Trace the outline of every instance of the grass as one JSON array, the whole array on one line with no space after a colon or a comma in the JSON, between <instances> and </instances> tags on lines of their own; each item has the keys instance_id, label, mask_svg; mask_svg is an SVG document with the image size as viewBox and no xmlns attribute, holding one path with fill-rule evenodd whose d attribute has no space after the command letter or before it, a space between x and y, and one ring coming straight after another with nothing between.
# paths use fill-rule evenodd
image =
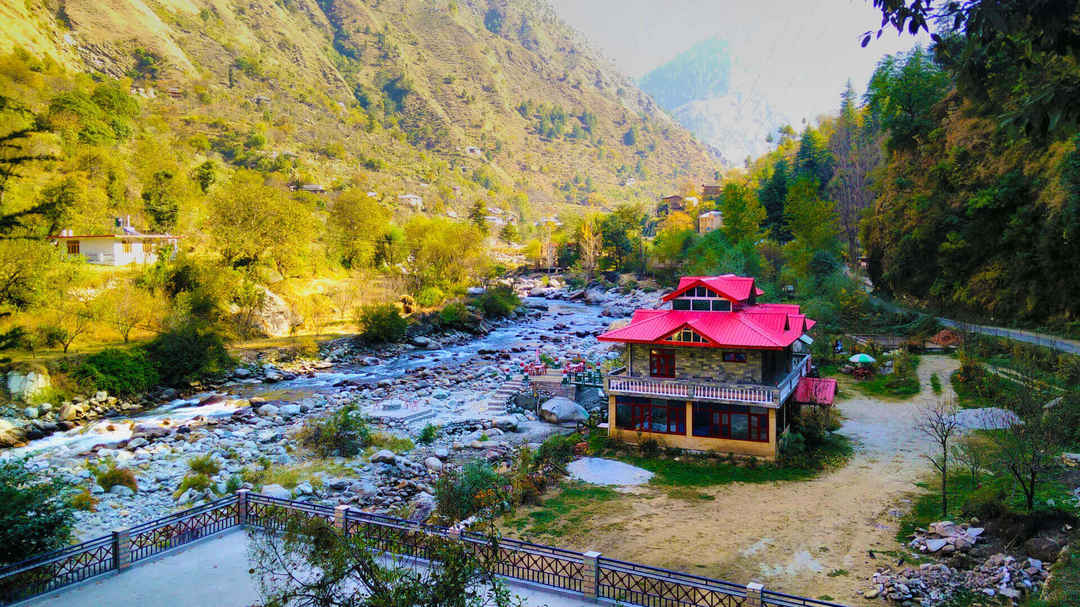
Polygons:
<instances>
[{"instance_id":1,"label":"grass","mask_svg":"<svg viewBox=\"0 0 1080 607\"><path fill-rule=\"evenodd\" d=\"M137 481L134 473L131 469L117 467L115 462L109 462L105 468L93 468L91 471L99 485L107 492L113 487L119 485L127 487L136 493L138 489Z\"/></svg>"},{"instance_id":2,"label":"grass","mask_svg":"<svg viewBox=\"0 0 1080 607\"><path fill-rule=\"evenodd\" d=\"M913 375L899 378L896 374L884 375L875 374L871 379L853 382L853 387L864 395L900 399L906 399L918 394L921 389L918 378Z\"/></svg>"},{"instance_id":3,"label":"grass","mask_svg":"<svg viewBox=\"0 0 1080 607\"><path fill-rule=\"evenodd\" d=\"M942 385L939 376L935 371L930 377L930 383L932 390L935 395L940 395L942 392Z\"/></svg>"},{"instance_id":4,"label":"grass","mask_svg":"<svg viewBox=\"0 0 1080 607\"><path fill-rule=\"evenodd\" d=\"M174 493L174 498L178 498L190 489L194 489L198 492L203 492L213 487L210 477L203 473L197 472L193 472L186 475L177 489Z\"/></svg>"},{"instance_id":5,"label":"grass","mask_svg":"<svg viewBox=\"0 0 1080 607\"><path fill-rule=\"evenodd\" d=\"M1072 607L1080 604L1080 538L1072 542L1051 569L1051 577L1039 598L1028 601L1025 607Z\"/></svg>"},{"instance_id":6,"label":"grass","mask_svg":"<svg viewBox=\"0 0 1080 607\"><path fill-rule=\"evenodd\" d=\"M720 485L736 482L749 483L760 483L802 480L812 477L816 471L800 468L786 468L767 463L747 465L701 459L683 456L677 460L673 459L632 455L619 455L618 459L627 463L654 472L651 484L666 487L704 487Z\"/></svg>"},{"instance_id":7,"label":"grass","mask_svg":"<svg viewBox=\"0 0 1080 607\"><path fill-rule=\"evenodd\" d=\"M302 482L306 481L316 488L322 487L322 475L345 477L353 477L357 474L348 467L325 460L313 460L296 465L286 466L273 464L256 469L246 467L241 473L242 481L251 483L258 489L265 485L276 484L288 489L293 489Z\"/></svg>"},{"instance_id":8,"label":"grass","mask_svg":"<svg viewBox=\"0 0 1080 607\"><path fill-rule=\"evenodd\" d=\"M365 456L369 457L377 451L387 449L397 454L405 453L415 448L415 445L411 439L407 437L399 437L388 433L380 432L375 432L370 435L369 445L365 451Z\"/></svg>"},{"instance_id":9,"label":"grass","mask_svg":"<svg viewBox=\"0 0 1080 607\"><path fill-rule=\"evenodd\" d=\"M209 454L205 454L193 458L188 461L189 468L192 472L204 475L208 477L216 474L220 471L220 467L217 461Z\"/></svg>"},{"instance_id":10,"label":"grass","mask_svg":"<svg viewBox=\"0 0 1080 607\"><path fill-rule=\"evenodd\" d=\"M572 532L581 530L585 527L582 523L589 517L596 513L600 505L615 500L621 494L608 487L590 485L583 483L566 481L561 484L558 494L542 501L536 508L523 513L515 518L507 514L507 525L526 537L535 536L563 537Z\"/></svg>"}]
</instances>

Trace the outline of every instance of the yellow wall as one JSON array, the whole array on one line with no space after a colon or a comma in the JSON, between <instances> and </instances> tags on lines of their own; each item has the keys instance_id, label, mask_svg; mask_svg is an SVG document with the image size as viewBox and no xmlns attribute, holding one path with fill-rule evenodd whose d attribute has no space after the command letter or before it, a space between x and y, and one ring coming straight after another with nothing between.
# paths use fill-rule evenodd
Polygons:
<instances>
[{"instance_id":1,"label":"yellow wall","mask_svg":"<svg viewBox=\"0 0 1080 607\"><path fill-rule=\"evenodd\" d=\"M699 451L715 451L755 456L774 460L777 453L777 439L776 430L777 418L775 409L769 409L769 443L693 436L693 428L692 401L686 401L686 435L644 432L616 428L615 395L609 395L609 416L608 420L609 436L625 442L637 443L639 435L642 441L652 438L657 440L666 446Z\"/></svg>"}]
</instances>

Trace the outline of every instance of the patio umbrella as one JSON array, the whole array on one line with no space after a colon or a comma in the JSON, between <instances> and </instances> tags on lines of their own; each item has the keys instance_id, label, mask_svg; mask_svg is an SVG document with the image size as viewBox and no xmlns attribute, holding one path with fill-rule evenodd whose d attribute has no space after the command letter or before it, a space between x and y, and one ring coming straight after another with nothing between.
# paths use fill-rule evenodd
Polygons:
<instances>
[{"instance_id":1,"label":"patio umbrella","mask_svg":"<svg viewBox=\"0 0 1080 607\"><path fill-rule=\"evenodd\" d=\"M871 364L877 361L869 355L864 353L859 353L861 354L856 354L850 357L849 361L853 363L864 364Z\"/></svg>"}]
</instances>

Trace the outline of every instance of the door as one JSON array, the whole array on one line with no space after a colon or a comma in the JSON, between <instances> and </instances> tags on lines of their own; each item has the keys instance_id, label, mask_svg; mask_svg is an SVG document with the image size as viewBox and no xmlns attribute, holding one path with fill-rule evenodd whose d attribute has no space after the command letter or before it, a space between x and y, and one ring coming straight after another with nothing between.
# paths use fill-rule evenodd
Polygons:
<instances>
[{"instance_id":1,"label":"door","mask_svg":"<svg viewBox=\"0 0 1080 607\"><path fill-rule=\"evenodd\" d=\"M650 351L650 375L654 377L671 378L675 378L675 356L673 350L654 349Z\"/></svg>"}]
</instances>

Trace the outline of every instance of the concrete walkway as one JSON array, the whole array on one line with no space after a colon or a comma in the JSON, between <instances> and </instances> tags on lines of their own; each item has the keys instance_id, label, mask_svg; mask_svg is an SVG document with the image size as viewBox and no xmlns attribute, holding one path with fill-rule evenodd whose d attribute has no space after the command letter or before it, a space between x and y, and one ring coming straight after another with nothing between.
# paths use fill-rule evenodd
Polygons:
<instances>
[{"instance_id":1,"label":"concrete walkway","mask_svg":"<svg viewBox=\"0 0 1080 607\"><path fill-rule=\"evenodd\" d=\"M197 542L188 547L155 560L133 566L125 572L107 576L20 604L27 607L119 607L126 606L151 607L248 607L260 604L259 595L249 573L248 541L246 532L235 530L214 538ZM588 603L582 599L564 595L557 592L519 584L507 584L529 606L570 607L595 607L595 603Z\"/></svg>"}]
</instances>

